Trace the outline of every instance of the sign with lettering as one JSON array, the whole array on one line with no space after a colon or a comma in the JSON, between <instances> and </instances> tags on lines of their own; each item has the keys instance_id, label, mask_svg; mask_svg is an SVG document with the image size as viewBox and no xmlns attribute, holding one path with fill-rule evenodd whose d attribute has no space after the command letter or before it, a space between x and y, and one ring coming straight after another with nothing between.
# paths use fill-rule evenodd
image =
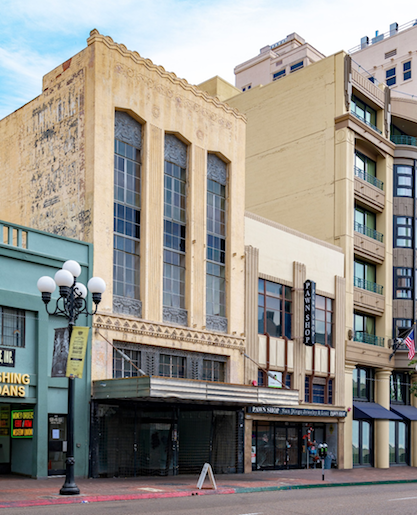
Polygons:
<instances>
[{"instance_id":1,"label":"sign with lettering","mask_svg":"<svg viewBox=\"0 0 417 515\"><path fill-rule=\"evenodd\" d=\"M0 396L9 397L26 397L26 385L30 384L30 374L25 374L9 372L0 372Z\"/></svg>"},{"instance_id":2,"label":"sign with lettering","mask_svg":"<svg viewBox=\"0 0 417 515\"><path fill-rule=\"evenodd\" d=\"M85 354L87 348L89 327L73 327L70 343L67 363L66 372L66 377L82 378Z\"/></svg>"},{"instance_id":3,"label":"sign with lettering","mask_svg":"<svg viewBox=\"0 0 417 515\"><path fill-rule=\"evenodd\" d=\"M316 283L310 280L306 280L304 284L304 344L312 347L315 343L315 339L316 315L315 309L316 299Z\"/></svg>"},{"instance_id":4,"label":"sign with lettering","mask_svg":"<svg viewBox=\"0 0 417 515\"><path fill-rule=\"evenodd\" d=\"M15 349L8 349L0 348L0 366L11 367L15 367Z\"/></svg>"},{"instance_id":5,"label":"sign with lettering","mask_svg":"<svg viewBox=\"0 0 417 515\"><path fill-rule=\"evenodd\" d=\"M298 408L288 408L272 406L252 406L247 408L247 412L252 414L281 415L299 416L318 417L335 417L339 418L347 416L347 411L341 410L328 410L320 409Z\"/></svg>"},{"instance_id":6,"label":"sign with lettering","mask_svg":"<svg viewBox=\"0 0 417 515\"><path fill-rule=\"evenodd\" d=\"M12 438L33 438L33 417L34 413L33 409L29 409L25 410L11 410L12 430Z\"/></svg>"}]
</instances>

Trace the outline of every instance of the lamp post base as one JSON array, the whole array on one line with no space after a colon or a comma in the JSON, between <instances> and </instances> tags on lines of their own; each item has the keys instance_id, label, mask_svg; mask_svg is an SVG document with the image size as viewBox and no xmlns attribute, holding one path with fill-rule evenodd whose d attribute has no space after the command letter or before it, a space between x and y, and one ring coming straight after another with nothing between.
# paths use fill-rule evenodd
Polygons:
<instances>
[{"instance_id":1,"label":"lamp post base","mask_svg":"<svg viewBox=\"0 0 417 515\"><path fill-rule=\"evenodd\" d=\"M64 484L60 490L60 495L77 495L81 492L80 491L76 484L74 482L72 483L64 483Z\"/></svg>"}]
</instances>

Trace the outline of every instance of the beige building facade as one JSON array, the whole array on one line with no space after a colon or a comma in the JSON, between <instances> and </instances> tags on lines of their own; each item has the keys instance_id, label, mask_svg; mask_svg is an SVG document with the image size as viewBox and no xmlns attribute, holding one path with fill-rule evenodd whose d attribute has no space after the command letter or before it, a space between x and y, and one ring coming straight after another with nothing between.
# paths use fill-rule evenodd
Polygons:
<instances>
[{"instance_id":1,"label":"beige building facade","mask_svg":"<svg viewBox=\"0 0 417 515\"><path fill-rule=\"evenodd\" d=\"M344 467L344 448L346 411L345 402L345 300L344 255L340 247L326 243L247 211L245 219L246 263L246 352L245 375L248 382L257 382L260 389L285 388L298 390L298 403L290 409L284 406L255 406L247 408L245 424L245 471L269 469L302 468L316 465L318 444L327 442L329 453L327 466ZM304 344L304 286L307 282L315 284L316 343L311 345Z\"/></svg>"},{"instance_id":2,"label":"beige building facade","mask_svg":"<svg viewBox=\"0 0 417 515\"><path fill-rule=\"evenodd\" d=\"M246 210L305 233L343 249L345 257L346 299L345 325L345 404L349 413L345 424L344 453L344 466L367 465L383 468L399 463L416 464L414 441L413 415L398 418L390 409L391 401L414 404L407 391L411 380L409 370L402 377L396 373L396 363L402 360L403 350L390 359L393 330L393 170L396 145L390 141L391 105L390 89L382 85L378 87L358 72L347 53L341 52L323 59L282 79L260 85L224 101L247 115L246 194ZM395 392L394 381L401 385L401 401ZM400 225L396 234L410 233ZM405 372L403 363L398 365L399 371Z\"/></svg>"},{"instance_id":3,"label":"beige building facade","mask_svg":"<svg viewBox=\"0 0 417 515\"><path fill-rule=\"evenodd\" d=\"M417 52L415 45L417 34L417 20L413 20L400 26L396 22L391 24L388 31L380 34L376 31L375 36L370 38L365 36L361 39L360 44L349 51L353 61L359 65L360 72L363 76L376 83L390 86L392 97L409 98L417 92L415 77L416 56Z\"/></svg>"},{"instance_id":4,"label":"beige building facade","mask_svg":"<svg viewBox=\"0 0 417 515\"><path fill-rule=\"evenodd\" d=\"M268 45L260 49L259 55L235 67L234 71L235 75L235 85L239 90L244 92L262 84L264 85L293 73L325 57L325 56L312 46L296 33L292 33L285 38L277 42L272 45Z\"/></svg>"},{"instance_id":5,"label":"beige building facade","mask_svg":"<svg viewBox=\"0 0 417 515\"><path fill-rule=\"evenodd\" d=\"M266 392L244 382L245 325L244 320L245 247L244 242L245 139L246 119L241 113L93 29L85 49L43 77L42 94L0 122L0 182L4 199L0 208L0 219L94 243L94 274L103 278L108 286L93 322L92 351L92 434L90 470L93 476L124 476L140 474L174 474L199 471L208 460L217 472L243 471L243 410L247 404L293 405L298 393L273 390Z\"/></svg>"}]
</instances>

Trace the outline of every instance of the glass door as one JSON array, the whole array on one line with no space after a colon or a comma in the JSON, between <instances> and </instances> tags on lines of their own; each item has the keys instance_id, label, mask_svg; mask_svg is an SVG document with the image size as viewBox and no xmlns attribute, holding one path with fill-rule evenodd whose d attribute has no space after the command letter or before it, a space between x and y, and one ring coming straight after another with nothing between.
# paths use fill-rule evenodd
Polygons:
<instances>
[{"instance_id":1,"label":"glass door","mask_svg":"<svg viewBox=\"0 0 417 515\"><path fill-rule=\"evenodd\" d=\"M275 468L300 468L299 445L299 435L300 431L298 426L275 425Z\"/></svg>"}]
</instances>

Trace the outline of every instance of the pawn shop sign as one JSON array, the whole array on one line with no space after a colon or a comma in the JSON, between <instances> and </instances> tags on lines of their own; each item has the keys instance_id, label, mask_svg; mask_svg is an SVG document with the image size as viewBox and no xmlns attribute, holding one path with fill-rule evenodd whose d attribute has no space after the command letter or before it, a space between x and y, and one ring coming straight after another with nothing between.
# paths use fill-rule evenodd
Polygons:
<instances>
[{"instance_id":1,"label":"pawn shop sign","mask_svg":"<svg viewBox=\"0 0 417 515\"><path fill-rule=\"evenodd\" d=\"M72 378L82 378L84 363L88 340L89 327L73 327L69 348L66 372L66 376Z\"/></svg>"}]
</instances>

